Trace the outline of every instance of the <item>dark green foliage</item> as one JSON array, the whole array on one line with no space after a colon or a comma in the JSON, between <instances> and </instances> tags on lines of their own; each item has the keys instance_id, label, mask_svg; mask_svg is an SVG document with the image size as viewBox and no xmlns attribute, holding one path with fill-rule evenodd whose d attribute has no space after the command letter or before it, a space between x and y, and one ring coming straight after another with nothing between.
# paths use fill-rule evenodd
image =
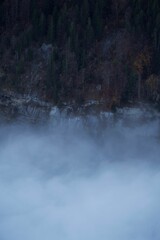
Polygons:
<instances>
[{"instance_id":1,"label":"dark green foliage","mask_svg":"<svg viewBox=\"0 0 160 240\"><path fill-rule=\"evenodd\" d=\"M76 1L50 0L24 0L23 5L14 6L14 4L10 3L10 6L6 9L5 5L1 1L0 6L0 30L4 26L4 22L7 23L12 20L12 12L16 12L16 18L19 24L24 23L24 25L18 34L19 35L18 44L18 52L21 52L24 48L29 46L31 42L35 41L41 43L42 41L46 41L50 43L56 44L59 48L63 48L70 37L71 46L71 50L74 51L77 57L77 61L84 62L83 57L84 56L82 48L84 47L88 51L91 46L95 41L100 39L103 35L103 30L105 26L106 20L109 16L109 11L111 4L110 0L97 0L93 1L89 0ZM18 16L21 16L24 11L24 15L29 12L29 23L25 15L23 21L18 20ZM28 30L28 23L30 26L29 30L26 31L26 26ZM5 0L3 2L7 2Z\"/></svg>"},{"instance_id":2,"label":"dark green foliage","mask_svg":"<svg viewBox=\"0 0 160 240\"><path fill-rule=\"evenodd\" d=\"M80 21L82 25L82 27L85 27L87 23L89 15L89 11L90 12L88 0L83 0L82 3L80 13Z\"/></svg>"},{"instance_id":3,"label":"dark green foliage","mask_svg":"<svg viewBox=\"0 0 160 240\"><path fill-rule=\"evenodd\" d=\"M54 52L53 52L52 56L50 58L48 66L47 81L47 82L46 86L49 94L49 98L52 98L53 99L55 104L59 103L58 102L59 94L59 90L60 86L59 85L59 81L56 62L57 58L56 60L56 54L58 53Z\"/></svg>"},{"instance_id":4,"label":"dark green foliage","mask_svg":"<svg viewBox=\"0 0 160 240\"><path fill-rule=\"evenodd\" d=\"M160 1L158 0L133 0L131 4L132 13L130 21L131 22L132 28L136 34L139 34L144 36L148 38L152 43L155 49L159 51L160 45L160 37L159 39L160 33Z\"/></svg>"},{"instance_id":5,"label":"dark green foliage","mask_svg":"<svg viewBox=\"0 0 160 240\"><path fill-rule=\"evenodd\" d=\"M3 26L5 21L4 11L3 10L3 6L1 2L0 4L0 26Z\"/></svg>"},{"instance_id":6,"label":"dark green foliage","mask_svg":"<svg viewBox=\"0 0 160 240\"><path fill-rule=\"evenodd\" d=\"M16 65L15 69L16 73L16 76L20 76L19 75L24 73L25 71L25 66L24 61L20 60Z\"/></svg>"},{"instance_id":7,"label":"dark green foliage","mask_svg":"<svg viewBox=\"0 0 160 240\"><path fill-rule=\"evenodd\" d=\"M46 18L44 14L43 15L43 11L40 16L39 23L39 34L40 38L43 38L45 36L46 32Z\"/></svg>"},{"instance_id":8,"label":"dark green foliage","mask_svg":"<svg viewBox=\"0 0 160 240\"><path fill-rule=\"evenodd\" d=\"M93 28L91 23L91 19L89 17L88 20L86 31L86 48L88 48L92 45L94 38L94 33Z\"/></svg>"},{"instance_id":9,"label":"dark green foliage","mask_svg":"<svg viewBox=\"0 0 160 240\"><path fill-rule=\"evenodd\" d=\"M93 13L93 17L92 20L94 28L95 35L97 38L101 38L100 37L102 33L103 27L103 25L102 10L100 5L98 1L96 1Z\"/></svg>"},{"instance_id":10,"label":"dark green foliage","mask_svg":"<svg viewBox=\"0 0 160 240\"><path fill-rule=\"evenodd\" d=\"M133 70L128 67L130 66L127 66L126 68L127 80L129 81L127 81L123 92L121 96L121 101L122 103L126 103L130 100L134 100L137 90L136 86L137 84L137 76Z\"/></svg>"},{"instance_id":11,"label":"dark green foliage","mask_svg":"<svg viewBox=\"0 0 160 240\"><path fill-rule=\"evenodd\" d=\"M27 61L31 62L34 58L33 49L40 49L43 43L52 44L54 50L53 54L48 63L47 76L47 80L46 87L50 97L57 103L59 99L61 84L67 85L67 81L73 82L71 75L73 72L81 76L83 71L87 74L88 69L92 69L88 64L90 58L95 67L104 59L98 59L98 44L109 34L111 35L117 32L117 45L122 42L120 31L125 32L130 35L130 39L136 39L137 43L135 49L129 53L124 61L124 65L121 63L114 66L115 67L127 65L126 73L124 68L118 70L118 73L123 72L126 77L122 82L123 89L122 100L127 101L136 95L137 77L133 65L137 52L141 50L141 46L149 46L149 50L153 51L153 56L151 64L151 71L159 75L160 69L159 65L160 59L160 0L154 0L80 0L24 0L20 1L4 0L0 2L0 32L1 38L0 49L1 55L10 50L15 57L17 62L24 58ZM119 74L115 77L113 73L112 88L116 89L118 84ZM19 64L15 68L17 77L24 72ZM113 62L117 50L113 49L111 56L107 56ZM147 70L143 68L142 78L148 74ZM122 51L128 51L126 46L122 46ZM77 81L85 82L86 76L82 76L83 79ZM96 85L97 78L91 82ZM83 89L82 83L76 84ZM75 62L75 70L71 69ZM116 61L119 61L118 56L118 52ZM60 84L60 78L62 81Z\"/></svg>"},{"instance_id":12,"label":"dark green foliage","mask_svg":"<svg viewBox=\"0 0 160 240\"><path fill-rule=\"evenodd\" d=\"M34 58L34 54L32 48L29 48L26 54L27 56L26 57L27 61L31 62Z\"/></svg>"},{"instance_id":13,"label":"dark green foliage","mask_svg":"<svg viewBox=\"0 0 160 240\"><path fill-rule=\"evenodd\" d=\"M47 39L49 43L53 43L55 38L55 33L54 35L55 31L54 28L55 28L53 20L53 18L54 17L50 16L49 15L48 24Z\"/></svg>"}]
</instances>

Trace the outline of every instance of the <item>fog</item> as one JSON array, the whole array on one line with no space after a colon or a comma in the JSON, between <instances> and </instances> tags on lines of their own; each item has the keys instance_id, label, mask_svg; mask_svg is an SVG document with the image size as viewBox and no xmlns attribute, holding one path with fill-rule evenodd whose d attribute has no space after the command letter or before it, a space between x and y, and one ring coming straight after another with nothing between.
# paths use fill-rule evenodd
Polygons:
<instances>
[{"instance_id":1,"label":"fog","mask_svg":"<svg viewBox=\"0 0 160 240\"><path fill-rule=\"evenodd\" d=\"M52 124L36 126L28 126L24 124L15 124L5 125L1 124L0 131L0 240L117 240L121 239L126 240L160 240L160 168L159 159L160 153L159 124L158 120L132 125L128 125L117 123L97 129L93 123L89 130L81 124L68 126L68 121L56 125Z\"/></svg>"}]
</instances>

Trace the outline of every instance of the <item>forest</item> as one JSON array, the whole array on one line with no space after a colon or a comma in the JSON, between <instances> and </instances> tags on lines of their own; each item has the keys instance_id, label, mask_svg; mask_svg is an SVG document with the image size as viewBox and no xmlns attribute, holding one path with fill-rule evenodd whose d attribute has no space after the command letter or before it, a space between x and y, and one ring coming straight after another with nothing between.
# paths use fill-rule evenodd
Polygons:
<instances>
[{"instance_id":1,"label":"forest","mask_svg":"<svg viewBox=\"0 0 160 240\"><path fill-rule=\"evenodd\" d=\"M160 107L160 4L159 0L80 0L1 0L0 5L0 91L12 91L14 92L35 95L47 101L51 101L55 104L68 103L73 103L82 104L91 99L101 102L104 102L106 107L111 109L117 106L139 101L153 102Z\"/></svg>"}]
</instances>

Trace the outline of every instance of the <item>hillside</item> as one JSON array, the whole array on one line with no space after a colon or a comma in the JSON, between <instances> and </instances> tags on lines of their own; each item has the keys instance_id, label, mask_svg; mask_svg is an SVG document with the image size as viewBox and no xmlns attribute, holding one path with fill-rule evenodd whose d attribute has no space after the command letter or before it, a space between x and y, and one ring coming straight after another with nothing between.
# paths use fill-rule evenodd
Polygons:
<instances>
[{"instance_id":1,"label":"hillside","mask_svg":"<svg viewBox=\"0 0 160 240\"><path fill-rule=\"evenodd\" d=\"M83 104L92 99L99 102L103 102L104 108L114 110L114 107L138 101L150 101L160 105L160 69L159 65L160 59L160 4L158 0L135 0L131 1L127 0L66 0L1 0L0 5L0 89L1 95L8 93L23 94L40 98L42 100L51 102L54 104L70 103Z\"/></svg>"}]
</instances>

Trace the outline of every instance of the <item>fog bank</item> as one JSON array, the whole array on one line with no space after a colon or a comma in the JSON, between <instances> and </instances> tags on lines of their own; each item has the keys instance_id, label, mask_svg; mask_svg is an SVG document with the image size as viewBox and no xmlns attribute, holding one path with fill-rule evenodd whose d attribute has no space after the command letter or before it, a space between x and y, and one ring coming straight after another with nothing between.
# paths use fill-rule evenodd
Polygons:
<instances>
[{"instance_id":1,"label":"fog bank","mask_svg":"<svg viewBox=\"0 0 160 240\"><path fill-rule=\"evenodd\" d=\"M47 127L42 126L34 127L13 125L0 127L0 240L7 240L100 240L117 240L121 239L126 240L160 240L160 169L159 158L160 154L159 123L158 119L134 126L130 125L114 124L95 131L94 123L88 131L82 124L68 126L68 122L64 122L58 125L49 124Z\"/></svg>"}]
</instances>

